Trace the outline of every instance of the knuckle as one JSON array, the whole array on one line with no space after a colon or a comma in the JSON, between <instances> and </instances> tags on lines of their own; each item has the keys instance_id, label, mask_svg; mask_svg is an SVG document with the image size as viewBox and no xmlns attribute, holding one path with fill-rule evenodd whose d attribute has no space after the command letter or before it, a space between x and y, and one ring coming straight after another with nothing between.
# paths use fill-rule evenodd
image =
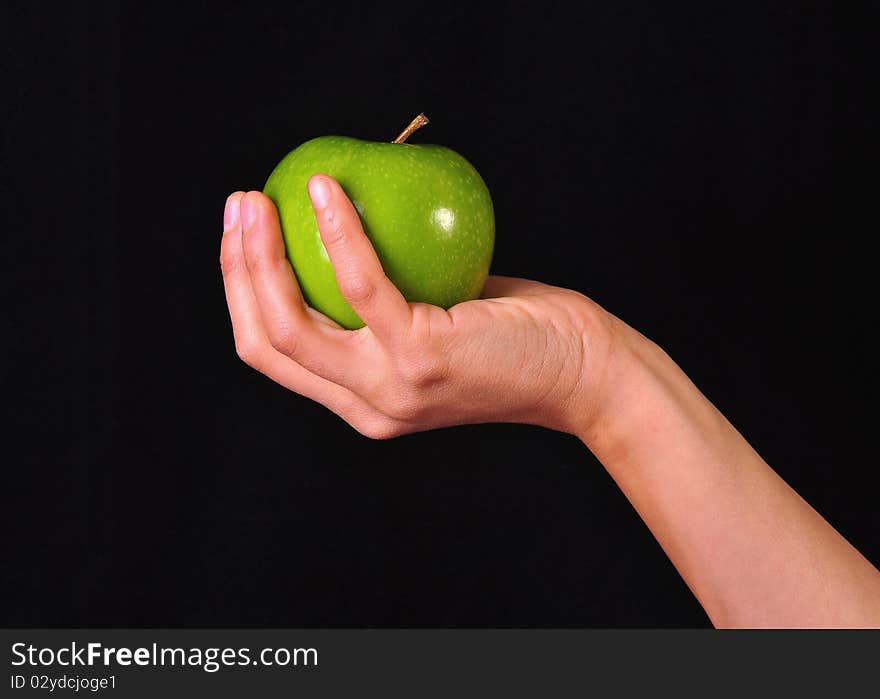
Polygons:
<instances>
[{"instance_id":1,"label":"knuckle","mask_svg":"<svg viewBox=\"0 0 880 699\"><path fill-rule=\"evenodd\" d=\"M261 362L260 360L262 352L259 344L249 338L235 337L235 347L237 355L244 363L253 368L259 370Z\"/></svg>"},{"instance_id":2,"label":"knuckle","mask_svg":"<svg viewBox=\"0 0 880 699\"><path fill-rule=\"evenodd\" d=\"M299 349L299 344L300 340L298 335L287 321L283 321L271 325L269 332L269 340L273 348L289 357L295 356Z\"/></svg>"},{"instance_id":3,"label":"knuckle","mask_svg":"<svg viewBox=\"0 0 880 699\"><path fill-rule=\"evenodd\" d=\"M322 231L322 237L326 247L339 247L346 244L347 232L345 221L332 210L328 210L324 219L325 224Z\"/></svg>"},{"instance_id":4,"label":"knuckle","mask_svg":"<svg viewBox=\"0 0 880 699\"><path fill-rule=\"evenodd\" d=\"M339 281L339 287L342 294L347 300L355 304L366 304L371 300L375 293L375 283L359 274L352 274L342 277Z\"/></svg>"},{"instance_id":5,"label":"knuckle","mask_svg":"<svg viewBox=\"0 0 880 699\"><path fill-rule=\"evenodd\" d=\"M222 275L225 277L232 275L239 271L241 267L241 263L239 258L226 249L222 249L220 256L220 264Z\"/></svg>"},{"instance_id":6,"label":"knuckle","mask_svg":"<svg viewBox=\"0 0 880 699\"><path fill-rule=\"evenodd\" d=\"M403 434L404 430L395 421L388 419L375 419L366 421L354 423L350 423L352 427L362 435L370 439L380 441L394 438Z\"/></svg>"},{"instance_id":7,"label":"knuckle","mask_svg":"<svg viewBox=\"0 0 880 699\"><path fill-rule=\"evenodd\" d=\"M398 367L398 371L404 384L412 390L423 392L434 388L446 378L447 370L445 359L439 351L422 348L417 353L406 358Z\"/></svg>"},{"instance_id":8,"label":"knuckle","mask_svg":"<svg viewBox=\"0 0 880 699\"><path fill-rule=\"evenodd\" d=\"M447 376L447 366L442 354L436 350L421 348L417 354L411 355L400 362L396 368L397 380L394 382L398 389L389 392L387 383L378 388L384 398L384 413L395 419L410 423L416 423L428 421L434 409L436 392Z\"/></svg>"},{"instance_id":9,"label":"knuckle","mask_svg":"<svg viewBox=\"0 0 880 699\"><path fill-rule=\"evenodd\" d=\"M254 274L263 274L271 271L275 261L270 257L259 247L256 244L251 237L244 242L244 254L248 270Z\"/></svg>"},{"instance_id":10,"label":"knuckle","mask_svg":"<svg viewBox=\"0 0 880 699\"><path fill-rule=\"evenodd\" d=\"M266 235L259 231L252 231L243 237L242 244L244 263L250 273L255 274L270 274L276 270L281 258Z\"/></svg>"},{"instance_id":11,"label":"knuckle","mask_svg":"<svg viewBox=\"0 0 880 699\"><path fill-rule=\"evenodd\" d=\"M389 393L383 411L386 415L396 421L407 423L417 423L426 419L430 409L430 404L421 396L412 391L397 391Z\"/></svg>"}]
</instances>

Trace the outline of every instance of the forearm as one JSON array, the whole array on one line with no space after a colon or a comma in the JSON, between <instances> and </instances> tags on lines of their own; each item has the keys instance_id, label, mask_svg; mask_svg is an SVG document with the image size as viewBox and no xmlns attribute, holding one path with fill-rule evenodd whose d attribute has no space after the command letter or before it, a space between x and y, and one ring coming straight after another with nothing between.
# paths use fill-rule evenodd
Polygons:
<instances>
[{"instance_id":1,"label":"forearm","mask_svg":"<svg viewBox=\"0 0 880 699\"><path fill-rule=\"evenodd\" d=\"M628 327L620 325L614 353L604 375L602 404L589 424L579 430L579 436L604 465L660 543L716 626L880 626L880 573L799 496L763 460L661 349Z\"/></svg>"}]
</instances>

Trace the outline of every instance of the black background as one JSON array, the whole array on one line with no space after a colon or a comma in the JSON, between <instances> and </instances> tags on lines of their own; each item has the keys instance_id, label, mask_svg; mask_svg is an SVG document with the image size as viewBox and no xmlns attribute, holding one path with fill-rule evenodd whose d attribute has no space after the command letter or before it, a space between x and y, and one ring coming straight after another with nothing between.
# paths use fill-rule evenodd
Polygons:
<instances>
[{"instance_id":1,"label":"black background","mask_svg":"<svg viewBox=\"0 0 880 699\"><path fill-rule=\"evenodd\" d=\"M852 396L868 392L867 350L859 338L871 322L858 250L866 230L840 227L835 184L844 166L832 157L833 130L859 128L863 115L832 121L832 84L837 68L829 3L762 3L760 7L607 2L570 11L561 2L484 4L258 3L45 8L25 3L4 6L5 123L3 189L7 232L2 377L6 402L4 626L707 626L706 616L611 479L575 438L537 428L507 425L463 427L371 443L326 410L274 385L235 358L218 265L223 203L233 189L260 189L277 160L303 140L330 132L388 141L420 110L433 120L412 141L443 143L466 155L493 192L498 230L493 272L534 278L583 291L663 346L780 474L876 564L880 555L873 458L850 453L868 426Z\"/></svg>"}]
</instances>

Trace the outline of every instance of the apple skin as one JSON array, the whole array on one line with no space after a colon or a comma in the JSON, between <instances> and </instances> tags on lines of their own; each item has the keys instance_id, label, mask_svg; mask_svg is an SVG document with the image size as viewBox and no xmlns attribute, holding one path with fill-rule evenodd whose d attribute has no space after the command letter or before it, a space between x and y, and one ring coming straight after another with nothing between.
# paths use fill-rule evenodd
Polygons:
<instances>
[{"instance_id":1,"label":"apple skin","mask_svg":"<svg viewBox=\"0 0 880 699\"><path fill-rule=\"evenodd\" d=\"M461 155L443 146L370 142L342 136L323 136L304 143L284 157L270 175L263 190L278 208L286 250L307 303L350 330L365 325L341 295L332 265L322 243L306 185L311 176L322 172L337 180L353 203L386 273L409 302L423 302L447 308L480 295L491 264L495 234L494 212L490 194L480 175Z\"/></svg>"}]
</instances>

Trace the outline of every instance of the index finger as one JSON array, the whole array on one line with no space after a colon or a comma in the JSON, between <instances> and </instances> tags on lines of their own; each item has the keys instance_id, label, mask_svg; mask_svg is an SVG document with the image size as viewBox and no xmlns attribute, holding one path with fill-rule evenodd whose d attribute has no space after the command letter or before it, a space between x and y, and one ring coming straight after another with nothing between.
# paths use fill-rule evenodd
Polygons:
<instances>
[{"instance_id":1,"label":"index finger","mask_svg":"<svg viewBox=\"0 0 880 699\"><path fill-rule=\"evenodd\" d=\"M364 232L360 219L350 200L337 182L327 175L318 174L311 178L308 186L322 240L335 271L338 287L344 298L380 341L393 339L410 328L412 317L411 308L401 293L386 275L372 245Z\"/></svg>"}]
</instances>

